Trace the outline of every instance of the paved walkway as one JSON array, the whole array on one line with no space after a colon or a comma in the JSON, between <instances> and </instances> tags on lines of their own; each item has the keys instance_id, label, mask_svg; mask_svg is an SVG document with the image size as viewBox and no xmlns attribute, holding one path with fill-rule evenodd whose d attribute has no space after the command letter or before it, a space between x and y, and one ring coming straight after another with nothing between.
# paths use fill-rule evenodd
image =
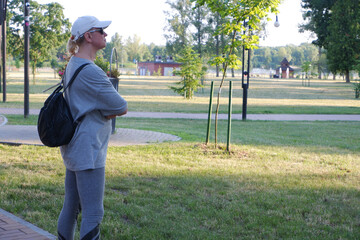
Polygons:
<instances>
[{"instance_id":1,"label":"paved walkway","mask_svg":"<svg viewBox=\"0 0 360 240\"><path fill-rule=\"evenodd\" d=\"M360 121L360 115L348 115L326 114L247 114L246 119L249 120L275 121ZM157 118L180 119L207 119L209 114L199 113L167 113L137 112L129 112L125 117L144 118ZM242 120L242 114L232 114L232 120ZM224 120L228 118L228 114L219 114L218 119ZM215 114L213 114L211 119L215 119Z\"/></svg>"},{"instance_id":2,"label":"paved walkway","mask_svg":"<svg viewBox=\"0 0 360 240\"><path fill-rule=\"evenodd\" d=\"M118 146L137 145L141 145L153 143L159 143L171 141L178 141L182 138L174 135L157 132L140 130L130 129L122 129L117 129L115 134L111 135L110 139L109 146ZM7 125L0 126L0 143L13 144L17 145L24 144L39 145L43 145L39 139L36 126L11 125Z\"/></svg>"},{"instance_id":3,"label":"paved walkway","mask_svg":"<svg viewBox=\"0 0 360 240\"><path fill-rule=\"evenodd\" d=\"M247 114L247 120L253 120L276 121L360 121L360 111L359 114L354 115L336 114ZM129 112L123 117L146 118L152 118L185 119L207 119L209 114L203 113L180 113L158 112ZM5 108L0 108L0 115L15 114L23 115L24 113L23 109ZM232 120L242 120L242 114L232 114ZM38 109L30 109L29 112L30 115L38 115L40 110ZM219 119L227 119L228 115L226 114L219 114ZM213 119L215 115L213 113L212 117Z\"/></svg>"},{"instance_id":4,"label":"paved walkway","mask_svg":"<svg viewBox=\"0 0 360 240\"><path fill-rule=\"evenodd\" d=\"M0 240L17 240L21 239L28 240L32 239L35 240L56 239L56 237L47 232L42 230L31 224L1 209L0 210ZM23 109L12 109L0 108L0 142L12 144L29 144L42 145L38 137L36 126L30 126L8 125L6 117L1 114L24 114ZM177 141L181 139L173 135L156 132L131 129L123 129L119 128L111 137L109 146L121 146L143 144L164 142L167 141ZM282 121L360 121L360 115L321 115L299 114L295 115L289 114L247 114L247 120ZM157 118L180 119L207 119L207 114L177 113L164 113L142 112L129 112L125 117L144 118ZM232 119L237 120L242 120L242 114L232 114ZM39 113L39 109L31 109L29 114L36 115ZM218 119L227 119L227 114L220 114Z\"/></svg>"},{"instance_id":5,"label":"paved walkway","mask_svg":"<svg viewBox=\"0 0 360 240\"><path fill-rule=\"evenodd\" d=\"M47 239L55 240L56 238L55 236L29 223L5 211L0 208L0 239L3 240L49 240Z\"/></svg>"}]
</instances>

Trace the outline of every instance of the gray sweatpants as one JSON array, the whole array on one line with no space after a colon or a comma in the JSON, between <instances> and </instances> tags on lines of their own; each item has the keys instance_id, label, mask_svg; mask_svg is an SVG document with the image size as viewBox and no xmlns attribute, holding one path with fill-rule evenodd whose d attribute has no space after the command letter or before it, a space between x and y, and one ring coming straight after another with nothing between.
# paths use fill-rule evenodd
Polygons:
<instances>
[{"instance_id":1,"label":"gray sweatpants","mask_svg":"<svg viewBox=\"0 0 360 240\"><path fill-rule=\"evenodd\" d=\"M58 220L58 234L60 239L72 240L74 237L77 221L77 217L80 211L82 212L82 216L80 232L80 239L99 239L100 232L99 227L100 224L104 215L103 200L105 184L105 168L98 168L100 169L95 169L73 172L75 171L66 170L65 185L65 198L62 210Z\"/></svg>"}]
</instances>

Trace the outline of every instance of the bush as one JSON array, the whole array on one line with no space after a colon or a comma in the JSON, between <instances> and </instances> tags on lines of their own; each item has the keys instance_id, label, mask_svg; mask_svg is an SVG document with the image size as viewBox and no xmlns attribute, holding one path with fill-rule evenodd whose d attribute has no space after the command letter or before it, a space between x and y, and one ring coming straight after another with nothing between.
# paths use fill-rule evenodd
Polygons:
<instances>
[{"instance_id":1,"label":"bush","mask_svg":"<svg viewBox=\"0 0 360 240\"><path fill-rule=\"evenodd\" d=\"M162 76L161 70L162 70L160 66L158 69L158 70L153 72L153 76Z\"/></svg>"},{"instance_id":2,"label":"bush","mask_svg":"<svg viewBox=\"0 0 360 240\"><path fill-rule=\"evenodd\" d=\"M120 73L117 68L112 68L110 73L108 70L107 75L110 77L115 78L119 78L120 74Z\"/></svg>"},{"instance_id":3,"label":"bush","mask_svg":"<svg viewBox=\"0 0 360 240\"><path fill-rule=\"evenodd\" d=\"M110 65L111 64L104 59L104 58L97 56L94 62L97 66L98 66L106 73L108 73Z\"/></svg>"}]
</instances>

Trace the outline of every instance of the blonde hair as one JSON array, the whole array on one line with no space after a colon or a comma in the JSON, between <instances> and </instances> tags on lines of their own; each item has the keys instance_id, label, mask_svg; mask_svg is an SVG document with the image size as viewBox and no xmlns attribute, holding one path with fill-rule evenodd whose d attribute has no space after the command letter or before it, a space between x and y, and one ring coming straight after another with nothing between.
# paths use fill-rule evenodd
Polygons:
<instances>
[{"instance_id":1,"label":"blonde hair","mask_svg":"<svg viewBox=\"0 0 360 240\"><path fill-rule=\"evenodd\" d=\"M75 41L74 42L72 38L71 37L68 41L67 46L67 50L70 56L69 57L73 56L74 55L78 52L80 46L83 42L84 41L84 37L81 37Z\"/></svg>"}]
</instances>

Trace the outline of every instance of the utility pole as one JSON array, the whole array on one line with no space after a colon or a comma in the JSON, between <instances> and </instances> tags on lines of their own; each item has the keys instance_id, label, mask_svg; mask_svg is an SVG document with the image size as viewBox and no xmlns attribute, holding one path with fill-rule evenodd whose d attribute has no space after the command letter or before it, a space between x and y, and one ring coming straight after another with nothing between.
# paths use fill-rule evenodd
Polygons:
<instances>
[{"instance_id":1,"label":"utility pole","mask_svg":"<svg viewBox=\"0 0 360 240\"><path fill-rule=\"evenodd\" d=\"M25 22L24 29L24 118L27 118L29 115L29 38L30 22L29 11L30 5L29 0L25 0L24 9L24 18Z\"/></svg>"}]
</instances>

